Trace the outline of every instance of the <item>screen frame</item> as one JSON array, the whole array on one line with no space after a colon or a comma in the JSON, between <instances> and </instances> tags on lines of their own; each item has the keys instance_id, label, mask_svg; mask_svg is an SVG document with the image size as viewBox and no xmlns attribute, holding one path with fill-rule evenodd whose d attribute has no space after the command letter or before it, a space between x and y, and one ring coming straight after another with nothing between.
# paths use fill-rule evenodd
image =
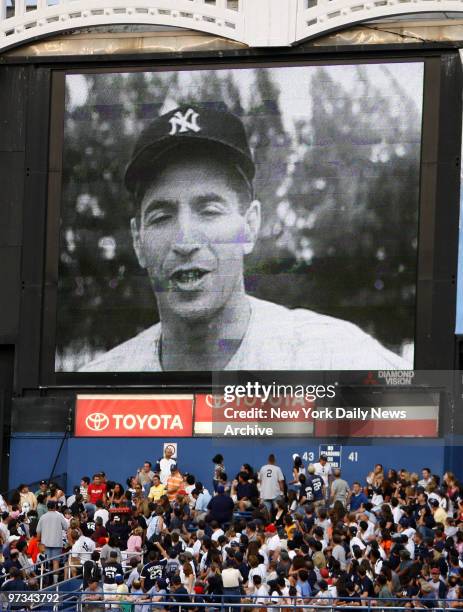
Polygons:
<instances>
[{"instance_id":1,"label":"screen frame","mask_svg":"<svg viewBox=\"0 0 463 612\"><path fill-rule=\"evenodd\" d=\"M454 162L459 156L460 139L455 137L455 124L461 131L461 120L454 123L454 117L461 113L461 95L455 93L455 79L461 79L455 65L455 52L421 53L412 50L408 52L394 53L357 54L348 58L339 54L317 59L312 54L299 57L282 58L278 53L271 61L263 56L249 57L249 53L238 61L214 58L192 60L180 64L169 59L147 63L140 60L139 65L113 60L97 67L60 66L51 70L48 192L46 205L47 227L44 247L45 257L40 362L38 376L41 386L50 387L114 386L131 388L148 385L152 388L208 389L219 379L225 385L257 377L274 378L282 382L306 379L309 373L304 371L220 372L87 373L54 371L57 295L62 152L64 112L64 82L66 74L75 74L108 72L186 70L206 68L229 68L415 62L424 63L424 82L421 156L415 314L415 369L454 370L454 328L455 324L459 202L459 170ZM337 372L313 372L309 378L338 379ZM438 201L455 202L454 206L438 207ZM360 380L354 371L348 380Z\"/></svg>"}]
</instances>

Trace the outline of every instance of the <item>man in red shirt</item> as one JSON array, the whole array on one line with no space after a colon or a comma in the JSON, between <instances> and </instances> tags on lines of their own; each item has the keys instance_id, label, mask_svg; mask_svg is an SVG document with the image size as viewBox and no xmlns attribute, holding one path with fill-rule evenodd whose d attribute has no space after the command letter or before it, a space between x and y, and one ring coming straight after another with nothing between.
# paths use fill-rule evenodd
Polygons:
<instances>
[{"instance_id":1,"label":"man in red shirt","mask_svg":"<svg viewBox=\"0 0 463 612\"><path fill-rule=\"evenodd\" d=\"M94 505L94 512L96 508L95 504L100 499L105 505L106 501L106 494L107 488L106 484L102 480L101 475L98 473L93 476L93 481L88 487L87 491L88 499L88 503Z\"/></svg>"}]
</instances>

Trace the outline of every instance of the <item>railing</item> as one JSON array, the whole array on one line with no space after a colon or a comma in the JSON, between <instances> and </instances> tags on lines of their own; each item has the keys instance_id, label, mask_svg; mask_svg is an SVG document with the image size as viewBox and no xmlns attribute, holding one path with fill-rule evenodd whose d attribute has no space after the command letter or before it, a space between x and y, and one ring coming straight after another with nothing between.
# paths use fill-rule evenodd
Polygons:
<instances>
[{"instance_id":1,"label":"railing","mask_svg":"<svg viewBox=\"0 0 463 612\"><path fill-rule=\"evenodd\" d=\"M171 26L195 30L232 39L254 47L288 46L322 34L370 19L410 13L453 12L463 12L463 0L32 0L0 0L0 51L43 36L83 27L120 24L139 24Z\"/></svg>"},{"instance_id":2,"label":"railing","mask_svg":"<svg viewBox=\"0 0 463 612\"><path fill-rule=\"evenodd\" d=\"M206 609L217 611L221 610L262 608L287 611L306 610L334 611L343 612L346 608L360 612L373 612L377 610L400 611L409 609L406 604L420 602L420 608L433 609L441 611L452 610L463 607L463 600L431 600L419 598L402 598L394 597L386 599L376 598L347 598L325 597L321 598L319 594L311 597L286 597L280 596L264 597L253 595L180 595L171 594L156 602L145 594L117 593L113 591L104 591L98 587L95 591L72 590L67 592L62 589L63 583L59 583L48 589L24 592L13 591L0 593L0 610L17 610L20 606L35 610L51 610L56 611L66 608L73 608L80 612L84 612L88 609L95 610L122 608L128 612L129 608L138 605L146 606L144 612L166 608L178 612L195 609L200 611ZM176 596L180 601L175 601Z\"/></svg>"},{"instance_id":3,"label":"railing","mask_svg":"<svg viewBox=\"0 0 463 612\"><path fill-rule=\"evenodd\" d=\"M71 551L49 558L41 562L32 563L26 570L34 569L37 580L38 588L38 592L46 592L58 589L62 586L77 580L82 581L82 563L76 561L76 557L73 556ZM139 556L139 553L134 553L127 551L121 551L122 565L124 572L126 576L133 568L128 564L132 556ZM58 562L58 569L47 570L47 567L53 567L53 560Z\"/></svg>"}]
</instances>

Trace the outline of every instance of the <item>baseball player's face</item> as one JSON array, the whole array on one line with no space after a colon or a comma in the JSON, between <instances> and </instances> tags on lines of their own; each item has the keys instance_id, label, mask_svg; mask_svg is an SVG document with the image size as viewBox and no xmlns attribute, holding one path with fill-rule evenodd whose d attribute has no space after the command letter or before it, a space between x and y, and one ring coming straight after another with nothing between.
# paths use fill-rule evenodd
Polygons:
<instances>
[{"instance_id":1,"label":"baseball player's face","mask_svg":"<svg viewBox=\"0 0 463 612\"><path fill-rule=\"evenodd\" d=\"M207 321L231 300L244 294L243 275L243 255L252 252L259 228L259 203L253 202L245 213L240 212L239 196L235 190L229 173L223 163L208 156L202 158L200 153L193 159L182 158L175 160L159 174L146 191L141 204L140 223L133 219L131 224L134 246L140 265L147 270L157 298L161 319L180 317L186 320Z\"/></svg>"}]
</instances>

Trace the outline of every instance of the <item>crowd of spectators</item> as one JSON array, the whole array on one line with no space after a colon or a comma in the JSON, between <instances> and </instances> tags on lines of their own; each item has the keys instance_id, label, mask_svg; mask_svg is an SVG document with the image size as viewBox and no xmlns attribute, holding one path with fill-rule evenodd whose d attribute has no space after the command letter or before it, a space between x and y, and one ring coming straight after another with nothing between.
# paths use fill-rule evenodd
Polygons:
<instances>
[{"instance_id":1,"label":"crowd of spectators","mask_svg":"<svg viewBox=\"0 0 463 612\"><path fill-rule=\"evenodd\" d=\"M448 472L441 477L423 467L421 474L385 469L379 463L364 479L349 484L323 455L317 463L306 465L295 455L292 474L285 476L271 453L266 464L256 471L248 464L243 464L238 474L228 477L222 455L214 456L211 483L200 483L193 474L182 472L168 448L163 458L154 465L148 461L124 484L113 482L102 472L83 478L69 498L55 484L42 481L36 492L21 484L10 499L0 499L2 555L0 559L1 591L37 589L39 576L46 572L45 585L71 578L81 580L86 612L109 608L149 612L150 606L162 608L174 603L200 610L203 602L211 609L230 603L251 603L255 608L303 606L356 607L367 605L434 608L440 605L463 609L463 491L454 475Z\"/></svg>"}]
</instances>

